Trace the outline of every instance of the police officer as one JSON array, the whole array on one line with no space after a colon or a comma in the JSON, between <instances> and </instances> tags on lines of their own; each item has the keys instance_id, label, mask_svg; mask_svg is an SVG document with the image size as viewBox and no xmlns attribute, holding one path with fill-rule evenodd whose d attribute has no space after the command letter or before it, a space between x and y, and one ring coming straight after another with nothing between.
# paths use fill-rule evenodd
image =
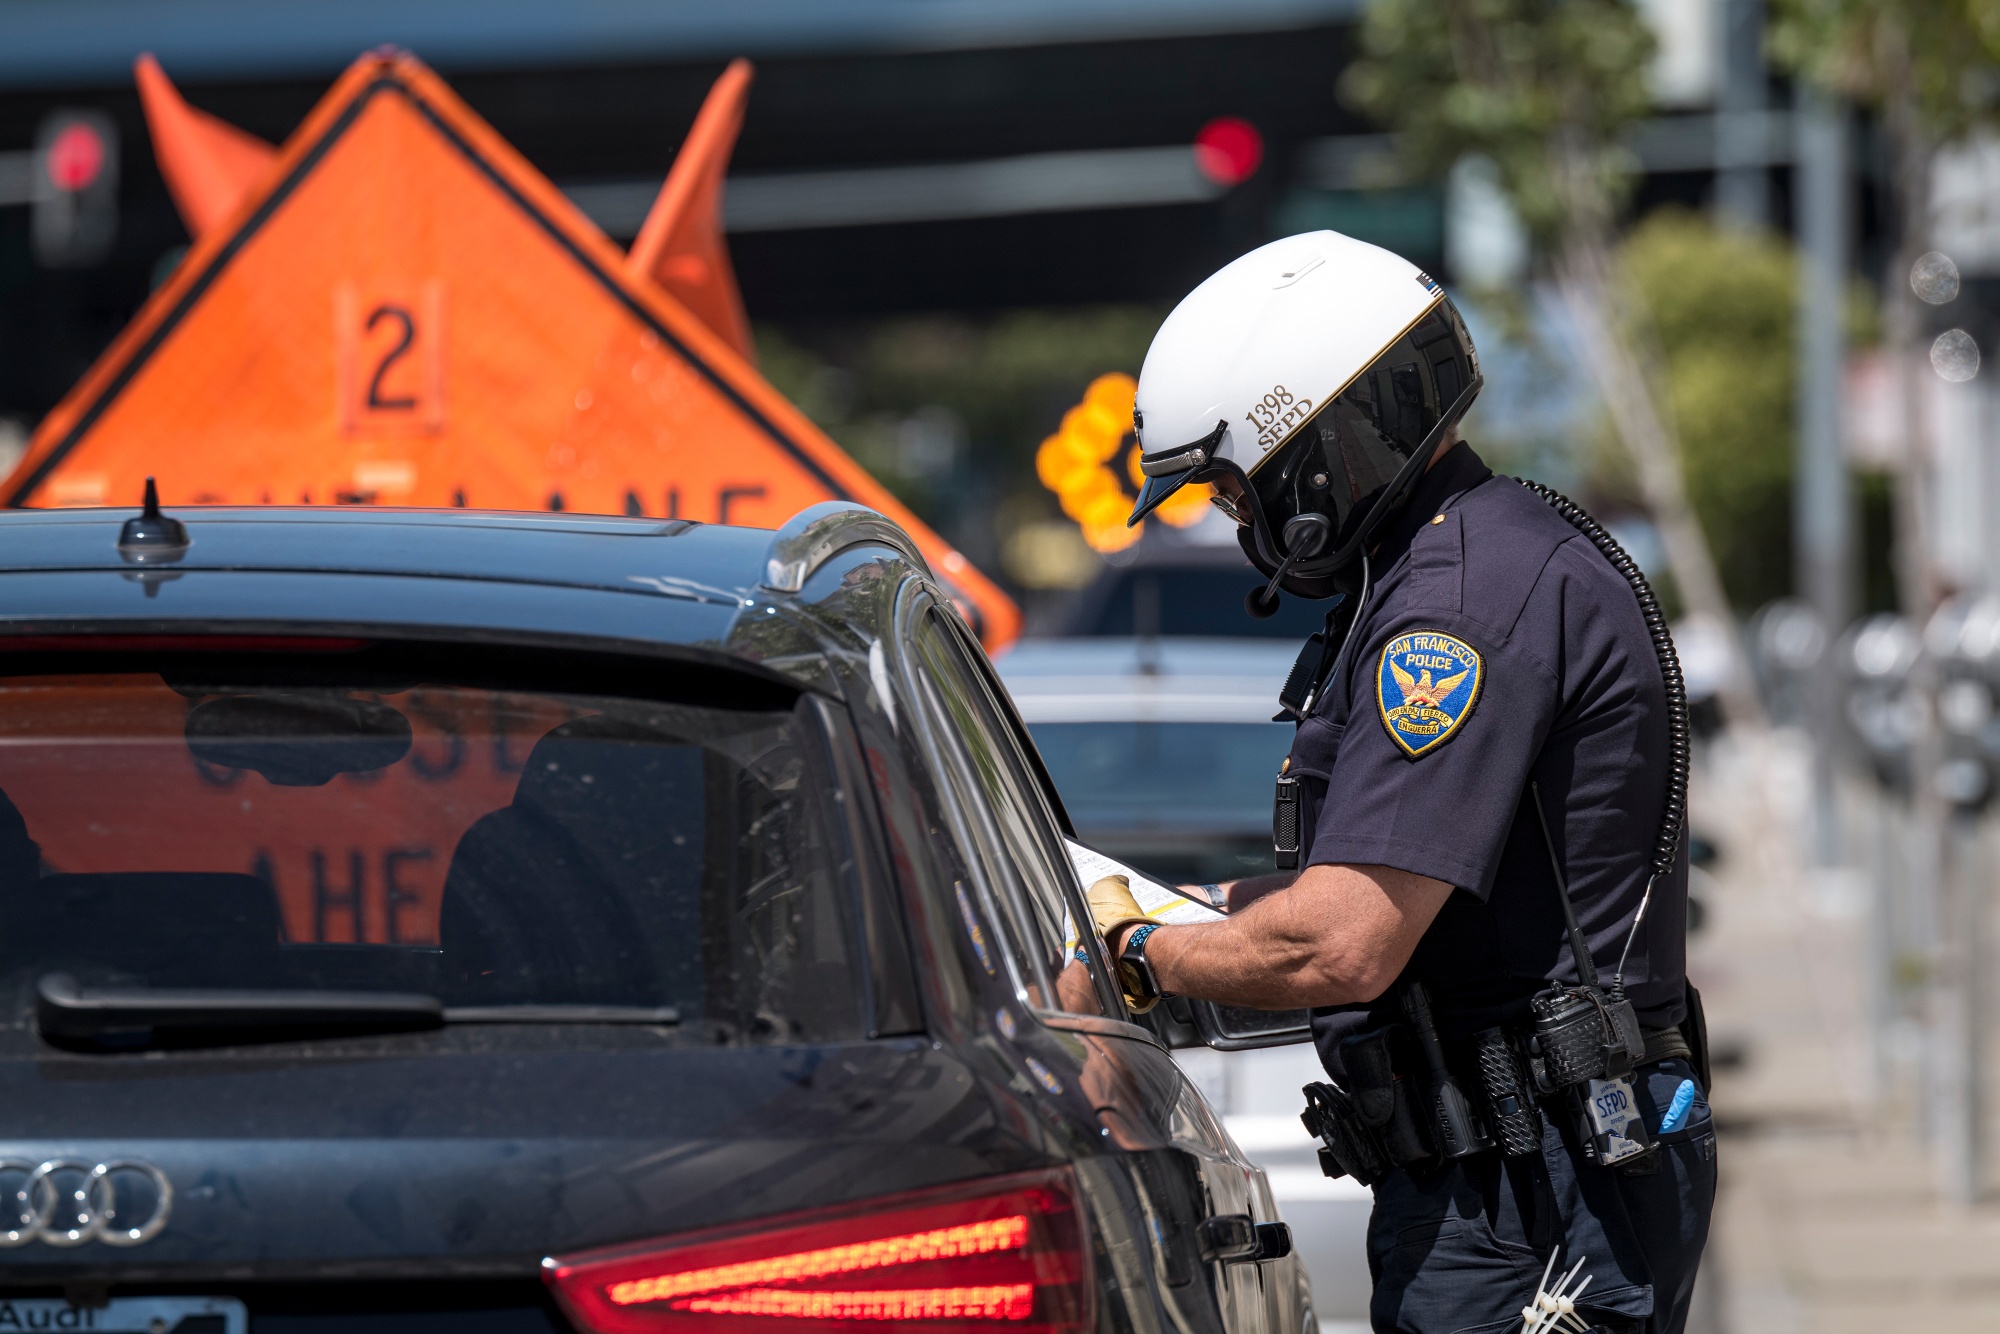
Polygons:
<instances>
[{"instance_id":1,"label":"police officer","mask_svg":"<svg viewBox=\"0 0 2000 1334\"><path fill-rule=\"evenodd\" d=\"M1219 886L1230 915L1212 926L1146 923L1115 881L1093 888L1093 915L1137 1000L1175 994L1270 1010L1310 1007L1315 1040L1335 1088L1378 1110L1416 1089L1417 1147L1407 1117L1370 1141L1385 1155L1368 1236L1376 1331L1517 1330L1553 1256L1558 1276L1581 1262L1580 1317L1612 1332L1682 1329L1714 1195L1715 1158L1692 994L1685 981L1684 703L1665 630L1637 568L1573 505L1490 471L1454 429L1481 386L1476 354L1459 315L1434 281L1394 254L1328 231L1274 241L1219 270L1173 310L1149 350L1136 394L1144 482L1134 522L1183 485L1208 483L1268 585L1252 592L1252 611L1270 612L1281 594L1333 600L1326 630L1304 652L1282 699L1299 726L1279 783L1278 860L1303 868ZM1535 1043L1536 997L1584 997L1608 1016L1607 989L1638 1024L1601 1047L1607 1079L1526 1099L1509 1150L1495 1142L1501 1103L1480 1097L1473 1043L1504 1039L1525 1088L1556 1067ZM1448 1143L1429 1114L1442 1082L1470 1090L1471 1142ZM1637 1104L1594 1141L1585 1094ZM1420 1002L1440 1060L1409 1035ZM1623 983L1582 992L1617 966Z\"/></svg>"}]
</instances>

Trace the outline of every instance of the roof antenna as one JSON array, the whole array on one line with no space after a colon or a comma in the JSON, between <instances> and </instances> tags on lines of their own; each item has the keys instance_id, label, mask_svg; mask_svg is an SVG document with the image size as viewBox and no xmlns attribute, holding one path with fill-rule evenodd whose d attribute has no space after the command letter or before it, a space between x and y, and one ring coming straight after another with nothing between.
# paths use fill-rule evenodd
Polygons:
<instances>
[{"instance_id":1,"label":"roof antenna","mask_svg":"<svg viewBox=\"0 0 2000 1334\"><path fill-rule=\"evenodd\" d=\"M142 513L124 522L119 536L118 549L128 563L137 564L169 563L179 560L191 543L184 523L161 513L155 479L149 476L146 480Z\"/></svg>"}]
</instances>

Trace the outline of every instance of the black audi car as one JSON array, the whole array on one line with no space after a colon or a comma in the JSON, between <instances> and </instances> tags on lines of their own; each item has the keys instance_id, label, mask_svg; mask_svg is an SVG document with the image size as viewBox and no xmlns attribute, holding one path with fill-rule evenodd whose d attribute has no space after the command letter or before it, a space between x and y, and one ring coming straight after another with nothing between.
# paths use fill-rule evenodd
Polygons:
<instances>
[{"instance_id":1,"label":"black audi car","mask_svg":"<svg viewBox=\"0 0 2000 1334\"><path fill-rule=\"evenodd\" d=\"M120 1334L515 1334L859 1330L1311 1334L1310 1296L1266 1186L1168 1055L1169 1021L1129 1016L1096 948L1072 943L1084 914L1059 800L986 658L902 531L869 510L831 503L776 531L563 515L351 510L52 511L0 516L0 1291L0 1325Z\"/></svg>"}]
</instances>

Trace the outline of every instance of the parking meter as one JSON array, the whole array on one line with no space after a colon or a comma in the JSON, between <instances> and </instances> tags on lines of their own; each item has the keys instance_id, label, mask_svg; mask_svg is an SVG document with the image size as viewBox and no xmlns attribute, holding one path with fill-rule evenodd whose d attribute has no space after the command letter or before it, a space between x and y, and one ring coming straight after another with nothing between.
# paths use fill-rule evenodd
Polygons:
<instances>
[{"instance_id":1,"label":"parking meter","mask_svg":"<svg viewBox=\"0 0 2000 1334\"><path fill-rule=\"evenodd\" d=\"M1844 633L1836 649L1841 673L1843 743L1851 760L1886 790L1906 795L1909 790L1911 749L1927 718L1928 703L1912 689L1911 677L1922 647L1916 631L1904 618L1887 613L1866 617Z\"/></svg>"},{"instance_id":2,"label":"parking meter","mask_svg":"<svg viewBox=\"0 0 2000 1334\"><path fill-rule=\"evenodd\" d=\"M1969 812L1981 810L1994 794L1996 765L2000 765L2000 719L1996 719L1995 690L2000 684L2000 597L1989 595L1949 599L1939 607L1925 631L1924 647L1937 664L1935 709L1943 751L1933 778L1938 792L1957 808Z\"/></svg>"}]
</instances>

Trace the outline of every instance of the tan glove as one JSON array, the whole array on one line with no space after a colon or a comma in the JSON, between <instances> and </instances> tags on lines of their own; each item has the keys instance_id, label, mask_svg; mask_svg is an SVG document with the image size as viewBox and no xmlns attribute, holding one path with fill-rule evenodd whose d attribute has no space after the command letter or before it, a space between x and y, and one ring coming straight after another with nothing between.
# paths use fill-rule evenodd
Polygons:
<instances>
[{"instance_id":1,"label":"tan glove","mask_svg":"<svg viewBox=\"0 0 2000 1334\"><path fill-rule=\"evenodd\" d=\"M1113 938L1119 930L1127 926L1147 923L1151 920L1142 911L1131 891L1128 877L1120 875L1102 877L1089 888L1086 897L1095 928L1116 960ZM1157 998L1143 1000L1134 996L1125 985L1121 969L1120 980L1128 1007L1136 1014L1146 1013L1158 1003Z\"/></svg>"},{"instance_id":2,"label":"tan glove","mask_svg":"<svg viewBox=\"0 0 2000 1334\"><path fill-rule=\"evenodd\" d=\"M1088 890L1086 896L1096 930L1108 942L1117 929L1126 925L1142 924L1150 920L1141 909L1131 891L1128 876L1112 875L1099 879Z\"/></svg>"}]
</instances>

